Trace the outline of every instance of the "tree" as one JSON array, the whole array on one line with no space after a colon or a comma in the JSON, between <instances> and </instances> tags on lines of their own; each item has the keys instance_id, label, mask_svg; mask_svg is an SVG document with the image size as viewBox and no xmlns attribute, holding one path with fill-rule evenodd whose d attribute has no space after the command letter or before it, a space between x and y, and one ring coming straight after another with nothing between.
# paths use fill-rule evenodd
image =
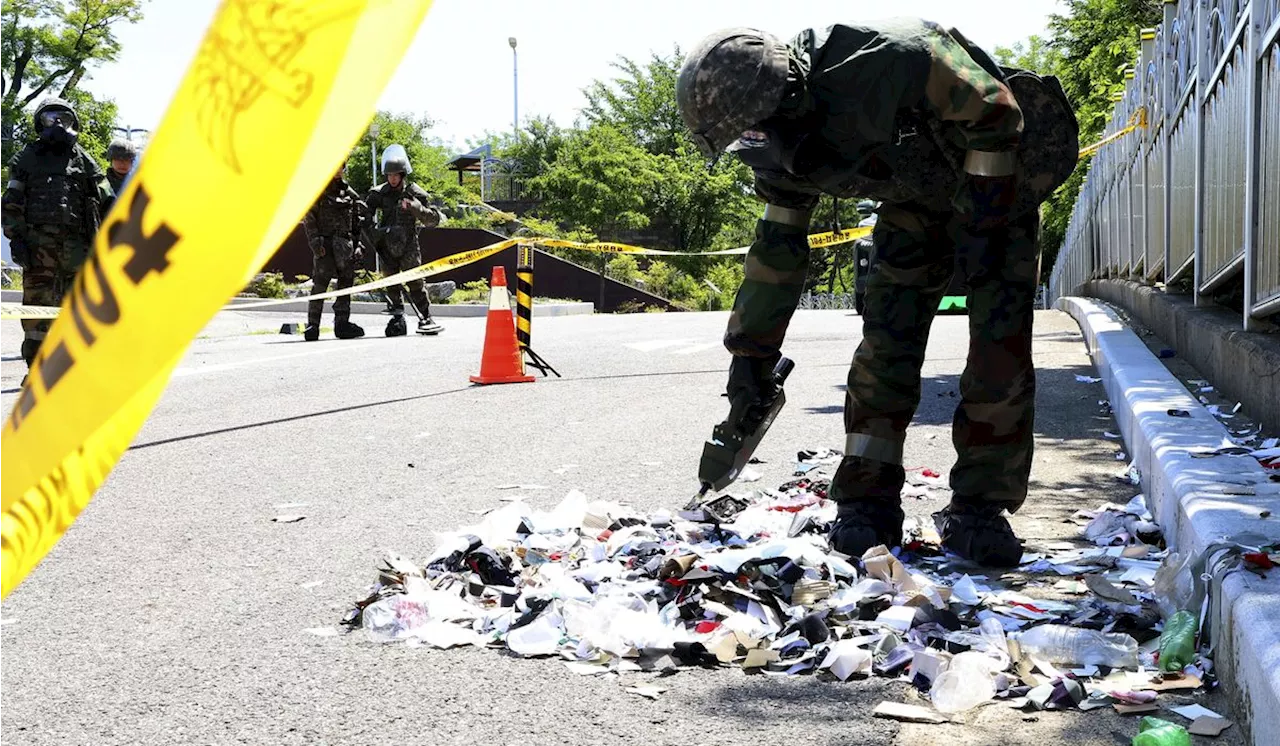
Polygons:
<instances>
[{"instance_id":1,"label":"tree","mask_svg":"<svg viewBox=\"0 0 1280 746\"><path fill-rule=\"evenodd\" d=\"M1057 76L1074 108L1080 127L1081 146L1095 141L1101 136L1114 107L1113 94L1123 90L1125 68L1136 60L1140 44L1139 29L1159 24L1162 16L1161 4L1156 0L1065 0L1068 13L1050 15L1048 39L1033 36L1025 43L994 50L999 63ZM1064 238L1069 219L1090 164L1090 157L1081 160L1071 177L1045 203L1042 209L1042 276L1048 277Z\"/></svg>"},{"instance_id":2,"label":"tree","mask_svg":"<svg viewBox=\"0 0 1280 746\"><path fill-rule=\"evenodd\" d=\"M3 0L3 21L0 25L0 88L2 92L4 155L6 162L21 145L19 124L27 118L25 110L44 96L75 97L80 80L93 68L105 62L114 61L121 47L114 32L122 23L135 23L142 18L142 0ZM98 119L109 112L114 117L113 105L109 109L100 108L91 113ZM97 102L82 95L79 103ZM108 101L99 106L110 106Z\"/></svg>"},{"instance_id":3,"label":"tree","mask_svg":"<svg viewBox=\"0 0 1280 746\"><path fill-rule=\"evenodd\" d=\"M676 103L675 83L684 58L677 47L670 56L653 55L644 65L622 56L613 66L622 74L610 82L594 81L584 92L588 102L582 111L585 120L594 124L607 124L622 133L651 156L651 163L659 175L650 193L645 196L645 209L667 248L691 252L709 250L727 230L734 235L750 234L756 212L750 170L733 157L722 157L710 167L690 138ZM676 259L672 262L701 278L710 264L701 258Z\"/></svg>"},{"instance_id":4,"label":"tree","mask_svg":"<svg viewBox=\"0 0 1280 746\"><path fill-rule=\"evenodd\" d=\"M588 102L581 112L589 124L607 123L632 137L637 145L654 154L674 152L680 143L689 140L676 102L676 82L683 57L677 46L669 58L654 53L647 64L642 65L626 57L621 57L611 65L623 74L609 83L594 80L583 92Z\"/></svg>"},{"instance_id":5,"label":"tree","mask_svg":"<svg viewBox=\"0 0 1280 746\"><path fill-rule=\"evenodd\" d=\"M525 179L531 179L547 171L557 160L571 133L558 125L549 117L532 118L519 133L518 138L508 138L496 148L497 156L507 164L512 173ZM536 199L540 195L532 194Z\"/></svg>"},{"instance_id":6,"label":"tree","mask_svg":"<svg viewBox=\"0 0 1280 746\"><path fill-rule=\"evenodd\" d=\"M572 225L585 227L598 235L607 236L623 230L642 228L650 222L645 210L645 196L651 192L658 176L649 156L610 125L600 124L576 132L568 139L554 164L541 175L532 180L535 188L547 198L540 209L548 217Z\"/></svg>"}]
</instances>

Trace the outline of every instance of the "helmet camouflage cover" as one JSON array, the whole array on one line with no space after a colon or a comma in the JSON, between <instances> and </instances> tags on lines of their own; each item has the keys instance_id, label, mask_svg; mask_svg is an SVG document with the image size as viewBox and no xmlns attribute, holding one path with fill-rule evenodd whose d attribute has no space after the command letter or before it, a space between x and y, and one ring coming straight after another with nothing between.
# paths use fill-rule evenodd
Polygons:
<instances>
[{"instance_id":1,"label":"helmet camouflage cover","mask_svg":"<svg viewBox=\"0 0 1280 746\"><path fill-rule=\"evenodd\" d=\"M788 50L785 44L767 33L747 28L732 28L718 31L704 38L687 56L677 79L677 101L682 117L694 140L705 155L713 157L739 138L742 132L773 114L783 99L789 67Z\"/></svg>"}]
</instances>

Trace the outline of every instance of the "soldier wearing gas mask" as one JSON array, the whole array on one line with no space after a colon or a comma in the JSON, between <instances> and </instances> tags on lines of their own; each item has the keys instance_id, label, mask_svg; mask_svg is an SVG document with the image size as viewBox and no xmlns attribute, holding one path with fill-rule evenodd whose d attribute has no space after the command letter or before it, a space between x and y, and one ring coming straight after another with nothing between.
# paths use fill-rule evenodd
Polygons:
<instances>
[{"instance_id":1,"label":"soldier wearing gas mask","mask_svg":"<svg viewBox=\"0 0 1280 746\"><path fill-rule=\"evenodd\" d=\"M359 243L364 206L355 190L348 185L344 177L346 166L345 161L304 217L303 222L308 241L313 253L312 293L317 295L327 292L330 281L336 278L335 290L350 288L354 285L355 264L362 257ZM333 304L335 337L342 339L360 338L364 335L364 329L350 321L351 296L345 295L334 299ZM308 319L304 334L305 341L318 341L324 300L311 300L308 306Z\"/></svg>"},{"instance_id":2,"label":"soldier wearing gas mask","mask_svg":"<svg viewBox=\"0 0 1280 746\"><path fill-rule=\"evenodd\" d=\"M809 217L821 194L881 201L873 237L876 260L865 289L864 333L849 374L845 407L845 452L829 493L840 507L830 537L834 549L856 557L874 545L896 546L902 539L903 442L920 397L920 373L931 322L957 265L968 276L971 344L952 431L959 458L949 477L954 499L934 517L945 548L990 567L1017 565L1023 550L1005 515L1024 504L1032 459L1035 376L1031 358L1032 316L1038 269L1038 206L1073 170L1078 146L1076 120L1056 80L999 66L956 31L914 18L882 22L838 24L802 32L787 42L755 29L733 28L709 36L689 53L677 82L678 105L695 142L713 159L728 149L754 170L756 193L766 202L724 339L732 355L727 394L755 403L745 411L763 411L774 395L771 372L807 278Z\"/></svg>"},{"instance_id":3,"label":"soldier wearing gas mask","mask_svg":"<svg viewBox=\"0 0 1280 746\"><path fill-rule=\"evenodd\" d=\"M14 259L23 269L23 305L59 306L88 254L101 220L114 202L114 193L97 163L77 142L80 124L70 102L52 97L42 102L32 116L37 139L24 147L9 163L9 181L0 200L4 235L9 238ZM23 319L24 339L21 346L21 355L30 369L52 323L50 319Z\"/></svg>"},{"instance_id":4,"label":"soldier wearing gas mask","mask_svg":"<svg viewBox=\"0 0 1280 746\"><path fill-rule=\"evenodd\" d=\"M399 145L391 145L382 154L382 172L386 181L374 187L364 200L371 214L377 213L373 234L376 248L384 263L384 274L390 275L422 265L418 237L418 223L430 228L440 225L441 213L430 205L431 196L419 186L408 181L407 177L412 171L406 151ZM411 300L419 315L418 334L437 335L443 328L431 318L429 301L421 278L405 283ZM384 330L387 337L407 334L402 293L399 284L386 288L393 315Z\"/></svg>"}]
</instances>

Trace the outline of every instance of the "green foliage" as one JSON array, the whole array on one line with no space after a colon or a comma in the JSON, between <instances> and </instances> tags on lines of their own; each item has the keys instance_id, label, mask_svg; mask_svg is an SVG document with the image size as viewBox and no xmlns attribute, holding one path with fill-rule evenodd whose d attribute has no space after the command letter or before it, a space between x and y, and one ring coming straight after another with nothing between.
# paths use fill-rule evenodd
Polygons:
<instances>
[{"instance_id":1,"label":"green foliage","mask_svg":"<svg viewBox=\"0 0 1280 746\"><path fill-rule=\"evenodd\" d=\"M606 275L620 282L635 285L644 277L634 256L625 254L620 254L607 261Z\"/></svg>"},{"instance_id":2,"label":"green foliage","mask_svg":"<svg viewBox=\"0 0 1280 746\"><path fill-rule=\"evenodd\" d=\"M447 303L452 304L483 303L489 300L490 290L488 281L482 279L463 284L448 298Z\"/></svg>"},{"instance_id":3,"label":"green foliage","mask_svg":"<svg viewBox=\"0 0 1280 746\"><path fill-rule=\"evenodd\" d=\"M1124 89L1124 69L1136 61L1140 44L1139 29L1157 25L1162 17L1162 4L1156 0L1064 0L1068 13L1050 15L1048 39L1035 36L1010 48L997 48L994 53L1000 63L1057 76L1074 108L1080 125L1080 140L1082 147L1101 138L1114 106L1112 95ZM1048 277L1064 238L1070 215L1089 167L1090 158L1081 160L1072 176L1042 207L1042 276Z\"/></svg>"},{"instance_id":4,"label":"green foliage","mask_svg":"<svg viewBox=\"0 0 1280 746\"><path fill-rule=\"evenodd\" d=\"M115 59L121 47L114 34L121 24L135 23L142 18L142 0L4 0L0 36L0 62L4 83L2 102L3 158L6 163L31 137L29 117L30 108L47 96L60 96L72 101L82 122L82 144L98 158L110 138L116 109L110 101L98 102L78 88L79 81L93 68Z\"/></svg>"},{"instance_id":5,"label":"green foliage","mask_svg":"<svg viewBox=\"0 0 1280 746\"><path fill-rule=\"evenodd\" d=\"M640 146L648 157L640 156L658 176L650 191L643 195L646 213L652 217L664 247L693 252L709 250L727 232L739 236L754 226L755 210L751 171L736 158L722 158L710 169L688 135L676 103L675 84L683 58L677 47L670 56L653 55L644 65L623 56L613 65L621 74L610 82L594 81L585 91L588 102L583 111L584 118L593 125L609 125ZM706 265L702 259L677 259L672 260L687 271L702 274Z\"/></svg>"},{"instance_id":6,"label":"green foliage","mask_svg":"<svg viewBox=\"0 0 1280 746\"><path fill-rule=\"evenodd\" d=\"M531 119L519 133L518 139L512 139L509 135L504 140L496 137L492 138L495 143L495 156L508 164L508 170L512 173L529 178L542 174L556 162L562 149L569 139L570 132L559 126L549 117Z\"/></svg>"},{"instance_id":7,"label":"green foliage","mask_svg":"<svg viewBox=\"0 0 1280 746\"><path fill-rule=\"evenodd\" d=\"M260 298L285 298L285 285L282 273L278 272L267 272L256 275L246 288L245 292Z\"/></svg>"},{"instance_id":8,"label":"green foliage","mask_svg":"<svg viewBox=\"0 0 1280 746\"><path fill-rule=\"evenodd\" d=\"M706 280L716 287L710 289L709 299L714 299L712 303L715 307L709 307L705 310L724 310L732 307L734 298L744 278L744 269L742 261L737 259L732 259L721 261L711 265L707 273Z\"/></svg>"},{"instance_id":9,"label":"green foliage","mask_svg":"<svg viewBox=\"0 0 1280 746\"><path fill-rule=\"evenodd\" d=\"M639 146L650 153L673 153L682 142L689 142L678 107L675 93L676 81L683 57L677 46L669 58L654 53L648 62L642 65L626 57L621 57L611 65L622 74L609 83L596 80L583 91L588 101L581 113L590 124L608 124L630 135Z\"/></svg>"},{"instance_id":10,"label":"green foliage","mask_svg":"<svg viewBox=\"0 0 1280 746\"><path fill-rule=\"evenodd\" d=\"M451 228L473 228L494 231L503 231L509 225L518 219L514 214L500 211L468 211L456 217L449 218L446 227Z\"/></svg>"},{"instance_id":11,"label":"green foliage","mask_svg":"<svg viewBox=\"0 0 1280 746\"><path fill-rule=\"evenodd\" d=\"M657 176L645 154L620 132L609 125L595 125L586 130L575 132L564 146L554 164L531 182L546 198L542 211L547 217L570 224L584 227L598 234L645 227L649 222L643 197L653 189Z\"/></svg>"}]
</instances>

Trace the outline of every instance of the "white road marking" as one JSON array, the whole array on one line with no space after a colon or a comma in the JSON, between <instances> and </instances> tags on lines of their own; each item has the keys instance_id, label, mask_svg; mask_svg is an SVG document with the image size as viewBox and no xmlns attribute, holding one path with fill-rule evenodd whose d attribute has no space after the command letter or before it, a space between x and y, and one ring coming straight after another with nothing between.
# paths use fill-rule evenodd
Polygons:
<instances>
[{"instance_id":1,"label":"white road marking","mask_svg":"<svg viewBox=\"0 0 1280 746\"><path fill-rule=\"evenodd\" d=\"M180 367L171 375L174 378L198 374L221 372L263 363L306 357L352 349L353 345L338 346L334 345L324 348L291 354L257 358L248 358L232 362L216 364Z\"/></svg>"},{"instance_id":2,"label":"white road marking","mask_svg":"<svg viewBox=\"0 0 1280 746\"><path fill-rule=\"evenodd\" d=\"M653 340L642 342L627 343L623 346L643 352L652 352L666 348L679 346L696 342L699 340L688 338L678 339Z\"/></svg>"}]
</instances>

